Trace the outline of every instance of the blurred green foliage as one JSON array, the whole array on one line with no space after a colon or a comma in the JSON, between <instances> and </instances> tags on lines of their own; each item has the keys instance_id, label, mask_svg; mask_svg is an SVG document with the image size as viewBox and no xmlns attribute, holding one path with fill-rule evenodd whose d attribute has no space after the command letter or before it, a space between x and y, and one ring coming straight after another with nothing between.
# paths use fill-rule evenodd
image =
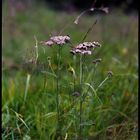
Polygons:
<instances>
[{"instance_id":1,"label":"blurred green foliage","mask_svg":"<svg viewBox=\"0 0 140 140\"><path fill-rule=\"evenodd\" d=\"M49 71L47 58L51 57L54 70L56 67L56 50L45 47L45 48L39 43L39 64L31 74L30 84L27 97L25 104L23 102L26 84L28 66L32 69L32 65L27 63L34 56L34 46L35 44L34 35L37 37L38 41L46 40L49 38L50 34L55 35L61 32L67 24L68 25L62 34L65 35L70 35L73 44L75 45L81 41L85 33L98 16L83 16L80 20L79 25L74 25L73 23L75 18L79 13L66 14L65 12L56 12L48 9L42 5L21 11L16 11L14 16L10 14L10 10L5 2L3 6L2 27L2 58L3 62L2 71L2 129L2 135L3 139L35 139L39 140L52 139L55 132L56 118L54 93L55 84L52 76L44 74L40 71L44 70ZM137 135L138 92L138 20L136 15L124 15L120 10L114 11L106 15L102 16L88 36L86 41L98 41L103 45L93 55L87 58L86 63L90 68L94 65L90 63L97 58L101 58L102 61L97 70L97 76L93 79L97 86L106 76L108 70L113 71L114 75L98 92L98 95L104 104L102 106L96 98L93 100L87 99L83 106L85 111L83 118L89 118L86 123L84 135L88 137L84 139L99 139L134 140L138 139ZM63 87L62 98L65 98L65 101L61 100L61 107L65 108L69 108L69 96L72 92L71 86L68 86L72 79L71 75L68 71L69 65L73 65L72 57L69 51L69 46L65 46L62 57L63 67L62 75L64 75L62 82ZM76 112L74 107L69 110L68 114L64 112L63 124L62 128L64 137L68 132L68 139L75 137L76 133L76 127L73 122L76 120L73 117ZM94 121L95 125L91 126L90 124L90 120ZM85 77L89 75L88 71Z\"/></svg>"}]
</instances>

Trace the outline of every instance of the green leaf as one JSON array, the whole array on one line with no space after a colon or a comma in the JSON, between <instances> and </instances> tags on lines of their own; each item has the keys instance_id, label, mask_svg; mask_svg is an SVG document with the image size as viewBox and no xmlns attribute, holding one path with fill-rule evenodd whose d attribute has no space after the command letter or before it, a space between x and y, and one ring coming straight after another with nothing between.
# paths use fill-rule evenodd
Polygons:
<instances>
[{"instance_id":1,"label":"green leaf","mask_svg":"<svg viewBox=\"0 0 140 140\"><path fill-rule=\"evenodd\" d=\"M58 76L53 73L48 72L46 71L42 71L42 73L47 74L56 78L58 78L56 77Z\"/></svg>"},{"instance_id":2,"label":"green leaf","mask_svg":"<svg viewBox=\"0 0 140 140\"><path fill-rule=\"evenodd\" d=\"M48 118L46 119L53 117L55 117L57 114L57 112L51 112L46 114L42 117Z\"/></svg>"},{"instance_id":3,"label":"green leaf","mask_svg":"<svg viewBox=\"0 0 140 140\"><path fill-rule=\"evenodd\" d=\"M95 125L95 124L91 119L90 121L81 123L80 125L82 126L86 126Z\"/></svg>"}]
</instances>

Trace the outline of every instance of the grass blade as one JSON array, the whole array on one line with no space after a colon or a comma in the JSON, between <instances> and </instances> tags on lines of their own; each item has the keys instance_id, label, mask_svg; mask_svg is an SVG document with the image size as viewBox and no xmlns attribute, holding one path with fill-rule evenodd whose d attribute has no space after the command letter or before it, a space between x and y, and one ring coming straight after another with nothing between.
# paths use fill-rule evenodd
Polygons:
<instances>
[{"instance_id":1,"label":"grass blade","mask_svg":"<svg viewBox=\"0 0 140 140\"><path fill-rule=\"evenodd\" d=\"M29 87L29 84L31 76L29 73L27 76L26 85L24 97L24 103L26 100Z\"/></svg>"}]
</instances>

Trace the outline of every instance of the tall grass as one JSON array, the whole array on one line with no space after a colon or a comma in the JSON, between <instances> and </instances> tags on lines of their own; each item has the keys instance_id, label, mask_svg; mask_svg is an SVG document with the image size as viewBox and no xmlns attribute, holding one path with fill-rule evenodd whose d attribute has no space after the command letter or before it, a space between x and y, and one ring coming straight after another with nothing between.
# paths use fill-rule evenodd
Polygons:
<instances>
[{"instance_id":1,"label":"tall grass","mask_svg":"<svg viewBox=\"0 0 140 140\"><path fill-rule=\"evenodd\" d=\"M100 21L95 25L93 30L89 33L86 39L88 41L92 41L96 40L102 43L102 47L97 49L92 56L88 56L81 65L81 81L82 85L83 100L81 108L81 119L79 116L80 108L79 104L82 99L81 96L75 96L74 92L81 95L79 83L79 74L80 69L78 56L72 56L69 52L70 46L66 45L61 53L61 91L59 97L59 104L61 116L61 132L63 139L73 139L78 137L81 132L83 139L108 139L129 140L137 139L137 114L138 104L137 100L138 94L138 79L137 40L138 42L137 33L137 17L131 15L127 16L118 11L115 11L102 17ZM53 48L47 48L39 44L38 45L38 53L37 64L32 63L31 58L36 58L36 54L34 44L34 36L35 34L38 41L48 39L50 33L59 32L67 22L73 21L73 19L77 14L69 16L65 13L56 13L45 8L44 7L27 10L26 12L16 13L15 17L9 17L6 7L4 5L3 14L3 50L2 103L2 135L3 139L38 139L42 140L49 139L55 139L57 124L56 97L56 93L60 90L54 91L57 86L55 71L57 73L58 65L58 61L56 56L57 50ZM75 44L82 39L90 24L97 18L94 16L83 16L80 20L80 25L70 26L63 31L64 35L69 34L73 41L72 44ZM104 80L107 75L107 71L109 70L113 71L113 77L108 79L104 84ZM102 58L101 63L91 63L98 58ZM21 63L27 60L24 65ZM30 79L27 73L31 74ZM80 125L82 130L79 132ZM82 124L78 122L81 120ZM25 98L25 104L23 104Z\"/></svg>"}]
</instances>

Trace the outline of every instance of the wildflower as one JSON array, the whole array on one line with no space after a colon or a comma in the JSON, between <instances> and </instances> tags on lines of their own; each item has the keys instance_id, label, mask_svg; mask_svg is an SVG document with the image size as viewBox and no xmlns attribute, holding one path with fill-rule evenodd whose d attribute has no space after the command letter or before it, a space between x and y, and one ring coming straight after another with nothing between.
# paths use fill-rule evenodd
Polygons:
<instances>
[{"instance_id":1,"label":"wildflower","mask_svg":"<svg viewBox=\"0 0 140 140\"><path fill-rule=\"evenodd\" d=\"M63 45L69 42L70 41L70 37L68 36L53 36L47 41L42 41L41 43L44 45L51 46L55 44L59 45Z\"/></svg>"},{"instance_id":2,"label":"wildflower","mask_svg":"<svg viewBox=\"0 0 140 140\"><path fill-rule=\"evenodd\" d=\"M78 49L84 49L85 50L96 47L92 42L83 42L85 43L81 43L75 47Z\"/></svg>"},{"instance_id":3,"label":"wildflower","mask_svg":"<svg viewBox=\"0 0 140 140\"><path fill-rule=\"evenodd\" d=\"M97 42L84 42L82 43L81 43L71 50L70 49L70 53L74 54L72 55L77 54L82 54L85 55L83 54L91 55L92 53L91 48L93 51L94 48L102 46Z\"/></svg>"},{"instance_id":4,"label":"wildflower","mask_svg":"<svg viewBox=\"0 0 140 140\"><path fill-rule=\"evenodd\" d=\"M70 39L70 37L68 36L54 36L49 39L51 40L55 43L59 45L67 43Z\"/></svg>"}]
</instances>

